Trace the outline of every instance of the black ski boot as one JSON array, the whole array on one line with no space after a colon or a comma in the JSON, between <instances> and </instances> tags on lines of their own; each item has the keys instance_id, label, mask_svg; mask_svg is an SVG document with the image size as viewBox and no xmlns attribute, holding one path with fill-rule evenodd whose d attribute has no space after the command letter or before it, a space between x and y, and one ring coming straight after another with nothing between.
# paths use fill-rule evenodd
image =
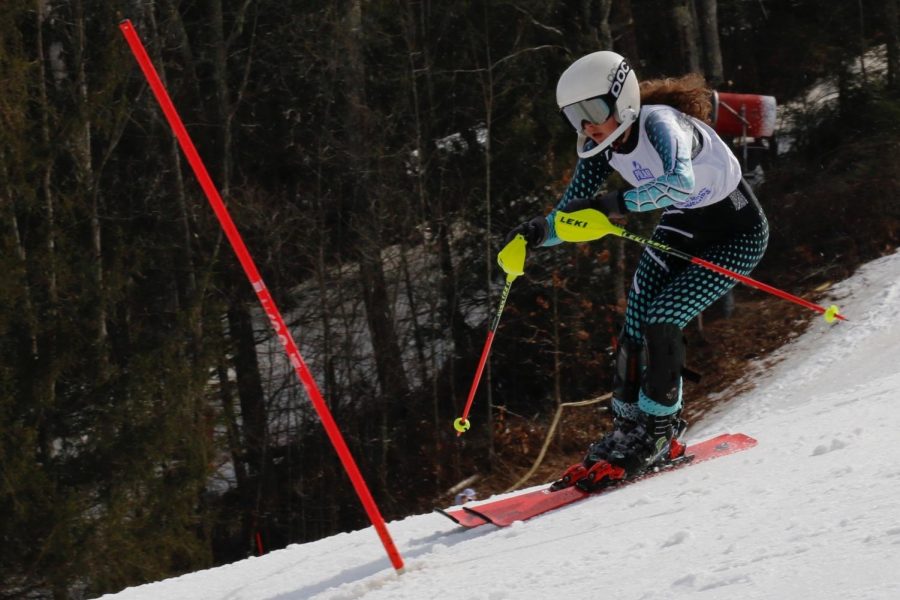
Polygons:
<instances>
[{"instance_id":1,"label":"black ski boot","mask_svg":"<svg viewBox=\"0 0 900 600\"><path fill-rule=\"evenodd\" d=\"M616 424L616 428L590 447L584 461L591 464L585 477L581 481L581 487L603 485L603 477L607 476L612 484L617 478L622 479L637 477L656 467L663 466L684 455L685 446L681 441L687 428L687 423L676 414L662 417L647 415L636 421L619 420ZM616 469L605 468L601 463L608 463Z\"/></svg>"},{"instance_id":2,"label":"black ski boot","mask_svg":"<svg viewBox=\"0 0 900 600\"><path fill-rule=\"evenodd\" d=\"M675 324L659 323L644 327L644 344L624 337L620 338L612 399L612 408L614 415L614 428L599 441L591 445L583 461L569 468L550 488L556 490L575 485L586 491L596 491L623 479L636 477L651 469L681 457L686 449L680 440L686 430L686 423L679 418L681 402L681 373L684 363L684 340L680 329ZM654 416L640 409L641 398L645 395L651 404L658 404L662 410L675 410L674 415ZM655 402L650 398L658 398L663 402Z\"/></svg>"},{"instance_id":3,"label":"black ski boot","mask_svg":"<svg viewBox=\"0 0 900 600\"><path fill-rule=\"evenodd\" d=\"M638 420L616 417L613 429L597 442L591 445L583 461L569 468L558 481L552 485L550 489L560 489L574 485L587 492L594 492L622 480L637 477L652 469L664 466L683 456L686 448L681 441L688 425L677 414L661 417L643 414Z\"/></svg>"}]
</instances>

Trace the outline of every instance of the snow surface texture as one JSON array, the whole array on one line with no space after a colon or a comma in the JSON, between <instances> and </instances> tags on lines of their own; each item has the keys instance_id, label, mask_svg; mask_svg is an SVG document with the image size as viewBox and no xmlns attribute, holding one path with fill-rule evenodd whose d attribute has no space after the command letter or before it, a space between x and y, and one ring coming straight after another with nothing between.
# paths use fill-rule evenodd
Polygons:
<instances>
[{"instance_id":1,"label":"snow surface texture","mask_svg":"<svg viewBox=\"0 0 900 600\"><path fill-rule=\"evenodd\" d=\"M807 332L780 351L776 360L761 361L747 377L757 387L732 399L689 431L688 440L699 440L724 431L741 431L759 439L759 446L742 453L667 474L501 529L488 525L465 531L438 514L416 515L388 525L406 563L406 573L397 576L372 528L280 550L265 556L107 595L106 600L349 600L453 598L467 600L570 598L659 599L900 599L900 359L900 253L872 262L830 292L850 321L830 326L818 317Z\"/></svg>"}]
</instances>

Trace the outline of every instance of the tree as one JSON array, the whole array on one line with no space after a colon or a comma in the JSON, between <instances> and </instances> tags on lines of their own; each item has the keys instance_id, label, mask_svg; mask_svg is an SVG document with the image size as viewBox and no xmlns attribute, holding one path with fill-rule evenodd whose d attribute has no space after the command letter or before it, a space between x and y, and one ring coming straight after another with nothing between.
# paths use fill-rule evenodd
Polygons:
<instances>
[{"instance_id":1,"label":"tree","mask_svg":"<svg viewBox=\"0 0 900 600\"><path fill-rule=\"evenodd\" d=\"M694 0L676 0L671 7L672 21L678 43L681 60L687 72L701 72L700 53L698 45L697 22Z\"/></svg>"},{"instance_id":2,"label":"tree","mask_svg":"<svg viewBox=\"0 0 900 600\"><path fill-rule=\"evenodd\" d=\"M884 0L883 4L884 12L884 24L887 36L888 81L888 85L892 90L897 91L900 87L900 12L897 0Z\"/></svg>"},{"instance_id":3,"label":"tree","mask_svg":"<svg viewBox=\"0 0 900 600\"><path fill-rule=\"evenodd\" d=\"M571 399L607 391L618 307L639 249L597 244L529 252L526 274L513 289L494 344L492 369L476 397L473 430L460 440L450 428L466 397L503 278L494 260L507 230L555 205L574 163L573 132L558 119L553 90L559 74L577 57L605 46L625 54L642 78L690 71L694 43L698 63L715 80L713 29L718 29L724 76L738 88L790 99L815 79L843 72L842 101L870 100L873 108L893 102L861 84L845 49L896 40L896 3L825 2L595 1L510 3L288 0L181 2L174 0L71 1L5 0L0 5L0 262L0 519L0 597L91 595L233 559L266 550L366 524L360 507L342 500L352 492L306 398L245 281L115 25L120 9L137 28L280 305L387 517L428 509L450 484L519 457L503 443L540 426L550 397ZM858 136L828 128L797 142L821 155ZM673 13L685 39L674 53L671 36ZM866 127L864 120L836 120L849 129ZM650 221L633 216L629 227L649 229ZM896 53L889 44L892 79L896 84Z\"/></svg>"},{"instance_id":4,"label":"tree","mask_svg":"<svg viewBox=\"0 0 900 600\"><path fill-rule=\"evenodd\" d=\"M719 32L718 11L718 0L700 0L699 12L700 18L700 30L703 43L704 72L709 85L714 88L720 85L724 80L724 72L722 55Z\"/></svg>"}]
</instances>

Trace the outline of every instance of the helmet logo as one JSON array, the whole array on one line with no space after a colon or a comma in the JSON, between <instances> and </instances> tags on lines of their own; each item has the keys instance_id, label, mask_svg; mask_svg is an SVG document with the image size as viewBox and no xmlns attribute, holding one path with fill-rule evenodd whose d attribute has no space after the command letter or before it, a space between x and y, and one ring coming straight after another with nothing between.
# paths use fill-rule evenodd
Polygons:
<instances>
[{"instance_id":1,"label":"helmet logo","mask_svg":"<svg viewBox=\"0 0 900 600\"><path fill-rule=\"evenodd\" d=\"M610 94L614 99L618 99L625 81L631 69L627 62L623 59L618 66L611 78L611 83Z\"/></svg>"}]
</instances>

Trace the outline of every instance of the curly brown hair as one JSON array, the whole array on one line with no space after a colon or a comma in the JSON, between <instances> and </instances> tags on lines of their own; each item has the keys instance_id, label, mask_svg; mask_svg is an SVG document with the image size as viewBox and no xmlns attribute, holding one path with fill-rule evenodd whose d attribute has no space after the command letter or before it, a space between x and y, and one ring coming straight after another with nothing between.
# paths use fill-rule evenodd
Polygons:
<instances>
[{"instance_id":1,"label":"curly brown hair","mask_svg":"<svg viewBox=\"0 0 900 600\"><path fill-rule=\"evenodd\" d=\"M691 73L680 77L651 80L640 82L641 104L663 104L674 107L682 112L710 124L712 108L712 93L702 75L695 73Z\"/></svg>"}]
</instances>

